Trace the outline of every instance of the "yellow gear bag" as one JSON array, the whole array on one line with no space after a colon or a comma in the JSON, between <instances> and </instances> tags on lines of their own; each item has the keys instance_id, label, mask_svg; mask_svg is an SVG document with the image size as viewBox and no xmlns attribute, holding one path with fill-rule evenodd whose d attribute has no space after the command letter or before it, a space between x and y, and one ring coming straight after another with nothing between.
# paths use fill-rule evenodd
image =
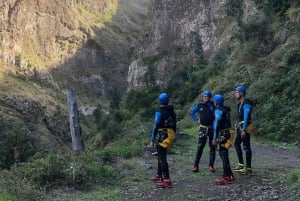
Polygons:
<instances>
[{"instance_id":1,"label":"yellow gear bag","mask_svg":"<svg viewBox=\"0 0 300 201\"><path fill-rule=\"evenodd\" d=\"M253 124L252 123L248 124L248 125L246 129L247 134L248 134L252 133L253 129ZM244 121L240 121L242 122L239 122L240 127L242 128L243 125L241 125L245 122Z\"/></svg>"},{"instance_id":2,"label":"yellow gear bag","mask_svg":"<svg viewBox=\"0 0 300 201\"><path fill-rule=\"evenodd\" d=\"M220 144L220 146L225 147L227 149L228 149L233 145L234 137L234 133L235 135L234 129L230 128L231 129L226 129L227 132L229 132L230 136L226 141L224 144ZM221 131L220 132L220 133L225 131L223 130Z\"/></svg>"},{"instance_id":3,"label":"yellow gear bag","mask_svg":"<svg viewBox=\"0 0 300 201\"><path fill-rule=\"evenodd\" d=\"M175 138L175 133L173 129L168 128L167 130L166 128L167 132L167 136L168 134L167 138L166 138L161 142L159 143L159 147L160 146L164 148L169 148L174 140Z\"/></svg>"},{"instance_id":4,"label":"yellow gear bag","mask_svg":"<svg viewBox=\"0 0 300 201\"><path fill-rule=\"evenodd\" d=\"M252 123L248 125L246 131L248 134L252 133L253 129L253 124Z\"/></svg>"}]
</instances>

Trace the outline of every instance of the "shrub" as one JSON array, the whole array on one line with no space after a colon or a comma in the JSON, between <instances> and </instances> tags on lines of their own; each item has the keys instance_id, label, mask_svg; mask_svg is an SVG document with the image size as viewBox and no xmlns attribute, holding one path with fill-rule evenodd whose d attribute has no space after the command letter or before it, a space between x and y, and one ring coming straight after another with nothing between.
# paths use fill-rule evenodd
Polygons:
<instances>
[{"instance_id":1,"label":"shrub","mask_svg":"<svg viewBox=\"0 0 300 201\"><path fill-rule=\"evenodd\" d=\"M133 113L133 112L137 112L139 109L151 106L154 101L157 100L159 89L157 88L149 88L151 89L136 90L132 90L128 92L125 96L125 101L124 99L125 107L125 108Z\"/></svg>"},{"instance_id":2,"label":"shrub","mask_svg":"<svg viewBox=\"0 0 300 201\"><path fill-rule=\"evenodd\" d=\"M23 161L32 154L32 153L34 149L28 142L29 141L28 137L20 124L16 122L12 123L13 122L8 122L7 120L0 117L0 134L1 138L0 145L0 169L4 168L8 168L12 165L17 161ZM15 158L14 153L16 151L20 152L18 158Z\"/></svg>"},{"instance_id":3,"label":"shrub","mask_svg":"<svg viewBox=\"0 0 300 201\"><path fill-rule=\"evenodd\" d=\"M252 96L255 101L258 105L259 110L256 111L255 121L260 123L257 123L257 131L260 135L264 135L271 139L279 141L289 142L293 142L295 143L299 142L299 138L296 133L300 130L300 126L296 123L300 116L300 109L296 106L299 99L300 89L297 85L300 71L298 66L294 66L287 70L287 69L276 72L283 75L279 76L264 76L251 85L251 91L253 91Z\"/></svg>"},{"instance_id":4,"label":"shrub","mask_svg":"<svg viewBox=\"0 0 300 201\"><path fill-rule=\"evenodd\" d=\"M275 0L277 1L269 0L254 0L254 1L260 10L261 9L268 15L275 14L279 14L277 15L282 16L290 6L290 4L289 0Z\"/></svg>"},{"instance_id":5,"label":"shrub","mask_svg":"<svg viewBox=\"0 0 300 201\"><path fill-rule=\"evenodd\" d=\"M289 184L290 189L294 190L296 193L294 195L295 200L300 199L300 182L299 184L300 178L300 169L296 169L286 175L286 179L288 186Z\"/></svg>"},{"instance_id":6,"label":"shrub","mask_svg":"<svg viewBox=\"0 0 300 201\"><path fill-rule=\"evenodd\" d=\"M43 158L41 158L29 163L21 163L12 167L10 171L2 171L0 175L0 186L1 192L15 196L19 200L40 200L44 197L47 190L51 188L61 186L86 187L90 184L99 182L104 183L110 183L117 182L118 173L113 166L105 164L104 159L97 154L92 153L76 156L60 156L51 154Z\"/></svg>"}]
</instances>

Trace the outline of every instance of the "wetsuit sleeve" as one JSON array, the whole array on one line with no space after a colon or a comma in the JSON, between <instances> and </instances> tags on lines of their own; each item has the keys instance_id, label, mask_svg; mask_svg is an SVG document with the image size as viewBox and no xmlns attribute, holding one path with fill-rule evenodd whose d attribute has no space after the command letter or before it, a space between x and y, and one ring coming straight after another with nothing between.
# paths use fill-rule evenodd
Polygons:
<instances>
[{"instance_id":1,"label":"wetsuit sleeve","mask_svg":"<svg viewBox=\"0 0 300 201\"><path fill-rule=\"evenodd\" d=\"M196 114L197 111L198 113L199 109L198 104L195 104L190 111L190 116L192 117L193 121L197 122L199 118L198 117Z\"/></svg>"},{"instance_id":2,"label":"wetsuit sleeve","mask_svg":"<svg viewBox=\"0 0 300 201\"><path fill-rule=\"evenodd\" d=\"M248 119L251 109L251 105L247 104L246 103L243 107L244 113L244 121L243 125L242 130L246 131L248 124Z\"/></svg>"},{"instance_id":3,"label":"wetsuit sleeve","mask_svg":"<svg viewBox=\"0 0 300 201\"><path fill-rule=\"evenodd\" d=\"M156 137L157 133L157 126L159 123L161 118L161 114L160 112L156 112L155 115L154 123L153 126L151 134L151 141L154 142L155 142Z\"/></svg>"},{"instance_id":4,"label":"wetsuit sleeve","mask_svg":"<svg viewBox=\"0 0 300 201\"><path fill-rule=\"evenodd\" d=\"M214 113L215 108L213 104L214 103L210 104L209 109L210 107L210 110Z\"/></svg>"},{"instance_id":5,"label":"wetsuit sleeve","mask_svg":"<svg viewBox=\"0 0 300 201\"><path fill-rule=\"evenodd\" d=\"M223 111L216 109L215 112L215 120L213 125L214 127L214 134L213 139L216 140L218 136L219 129L219 125L223 114Z\"/></svg>"}]
</instances>

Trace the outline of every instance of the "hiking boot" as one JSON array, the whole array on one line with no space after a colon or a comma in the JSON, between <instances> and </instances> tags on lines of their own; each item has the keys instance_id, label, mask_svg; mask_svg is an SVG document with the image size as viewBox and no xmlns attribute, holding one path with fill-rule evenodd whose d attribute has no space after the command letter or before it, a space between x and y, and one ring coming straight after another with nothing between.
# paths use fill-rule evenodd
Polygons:
<instances>
[{"instance_id":1,"label":"hiking boot","mask_svg":"<svg viewBox=\"0 0 300 201\"><path fill-rule=\"evenodd\" d=\"M231 184L231 178L228 176L224 177L222 177L216 180L216 184L218 185L222 185Z\"/></svg>"},{"instance_id":2,"label":"hiking boot","mask_svg":"<svg viewBox=\"0 0 300 201\"><path fill-rule=\"evenodd\" d=\"M244 164L238 163L238 164L234 169L233 167L233 171L239 171L243 169L244 169Z\"/></svg>"},{"instance_id":3,"label":"hiking boot","mask_svg":"<svg viewBox=\"0 0 300 201\"><path fill-rule=\"evenodd\" d=\"M209 166L208 169L209 172L215 172L215 169L211 166Z\"/></svg>"},{"instance_id":4,"label":"hiking boot","mask_svg":"<svg viewBox=\"0 0 300 201\"><path fill-rule=\"evenodd\" d=\"M199 172L199 166L194 166L192 170L192 172L197 173L195 172Z\"/></svg>"},{"instance_id":5,"label":"hiking boot","mask_svg":"<svg viewBox=\"0 0 300 201\"><path fill-rule=\"evenodd\" d=\"M162 179L158 174L150 178L150 181L153 183L157 183L162 181Z\"/></svg>"},{"instance_id":6,"label":"hiking boot","mask_svg":"<svg viewBox=\"0 0 300 201\"><path fill-rule=\"evenodd\" d=\"M157 183L157 188L172 188L172 184L170 179L163 179L163 180Z\"/></svg>"},{"instance_id":7,"label":"hiking boot","mask_svg":"<svg viewBox=\"0 0 300 201\"><path fill-rule=\"evenodd\" d=\"M242 169L236 172L240 173L238 174L247 175L251 175L252 173L252 168L245 168L243 169Z\"/></svg>"}]
</instances>

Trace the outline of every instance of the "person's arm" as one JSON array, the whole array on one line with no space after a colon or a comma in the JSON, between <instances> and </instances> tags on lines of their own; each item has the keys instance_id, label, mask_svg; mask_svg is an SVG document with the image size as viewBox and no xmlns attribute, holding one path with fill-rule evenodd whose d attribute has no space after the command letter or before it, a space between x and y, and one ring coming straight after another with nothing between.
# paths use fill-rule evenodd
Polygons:
<instances>
[{"instance_id":1,"label":"person's arm","mask_svg":"<svg viewBox=\"0 0 300 201\"><path fill-rule=\"evenodd\" d=\"M223 113L224 112L218 109L216 109L215 112L215 119L213 127L214 127L214 133L213 140L216 140L218 138L219 126Z\"/></svg>"},{"instance_id":2,"label":"person's arm","mask_svg":"<svg viewBox=\"0 0 300 201\"><path fill-rule=\"evenodd\" d=\"M199 119L197 115L196 116L196 112L200 111L199 110L198 104L195 104L190 111L190 115L192 118L194 122L198 122Z\"/></svg>"},{"instance_id":3,"label":"person's arm","mask_svg":"<svg viewBox=\"0 0 300 201\"><path fill-rule=\"evenodd\" d=\"M243 107L244 113L244 120L243 120L244 122L242 128L243 131L246 131L247 129L248 124L249 116L251 109L251 105L247 104L246 103Z\"/></svg>"},{"instance_id":4,"label":"person's arm","mask_svg":"<svg viewBox=\"0 0 300 201\"><path fill-rule=\"evenodd\" d=\"M215 108L213 103L212 102L209 106L210 110L214 113Z\"/></svg>"},{"instance_id":5,"label":"person's arm","mask_svg":"<svg viewBox=\"0 0 300 201\"><path fill-rule=\"evenodd\" d=\"M157 130L157 126L159 123L161 118L161 114L160 112L156 112L155 115L154 123L153 126L151 134L150 142L150 146L153 147L156 139L157 132L158 128Z\"/></svg>"}]
</instances>

